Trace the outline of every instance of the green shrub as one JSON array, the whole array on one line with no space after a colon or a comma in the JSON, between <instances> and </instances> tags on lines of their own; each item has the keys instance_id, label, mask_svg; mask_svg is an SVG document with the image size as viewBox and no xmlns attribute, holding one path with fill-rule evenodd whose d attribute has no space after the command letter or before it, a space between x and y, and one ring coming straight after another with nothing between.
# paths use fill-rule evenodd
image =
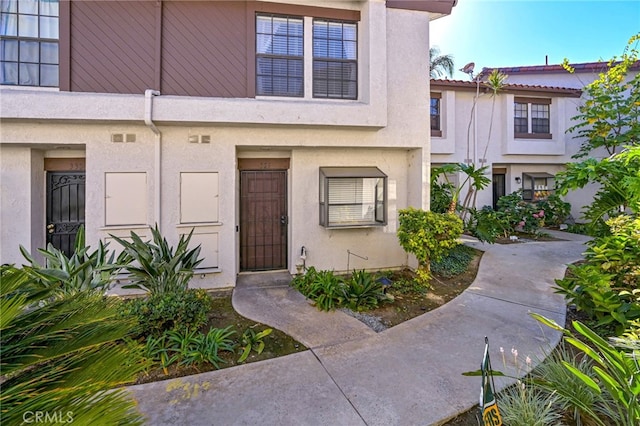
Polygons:
<instances>
[{"instance_id":1,"label":"green shrub","mask_svg":"<svg viewBox=\"0 0 640 426\"><path fill-rule=\"evenodd\" d=\"M430 208L432 212L441 213L446 213L451 206L453 197L451 192L455 190L454 185L447 183L442 183L432 178L430 197Z\"/></svg>"},{"instance_id":2,"label":"green shrub","mask_svg":"<svg viewBox=\"0 0 640 426\"><path fill-rule=\"evenodd\" d=\"M151 294L173 293L186 290L189 282L193 275L193 269L204 260L199 258L200 246L190 250L188 248L192 232L187 236L181 235L178 245L175 249L169 245L166 239L162 237L156 224L156 228L150 228L154 242L144 242L136 233L131 232L131 242L111 235L113 238L123 246L129 262L124 266L128 273L128 277L131 283L122 288L143 290Z\"/></svg>"},{"instance_id":3,"label":"green shrub","mask_svg":"<svg viewBox=\"0 0 640 426\"><path fill-rule=\"evenodd\" d=\"M569 224L566 230L566 232L583 235L589 235L589 232L586 224L580 223L576 223L574 224Z\"/></svg>"},{"instance_id":4,"label":"green shrub","mask_svg":"<svg viewBox=\"0 0 640 426\"><path fill-rule=\"evenodd\" d=\"M500 197L497 203L499 212L502 220L507 225L506 232L510 235L517 231L529 234L536 234L540 227L544 226L545 222L546 212L541 208L535 204L522 200L522 190Z\"/></svg>"},{"instance_id":5,"label":"green shrub","mask_svg":"<svg viewBox=\"0 0 640 426\"><path fill-rule=\"evenodd\" d=\"M211 306L211 299L204 289L189 289L185 291L151 295L146 298L135 299L127 302L123 309L123 314L136 317L138 323L134 333L139 336L161 336L165 331L174 330L178 331L191 330L196 330L206 323Z\"/></svg>"},{"instance_id":6,"label":"green shrub","mask_svg":"<svg viewBox=\"0 0 640 426\"><path fill-rule=\"evenodd\" d=\"M568 266L570 273L565 278L556 280L556 292L560 293L571 303L575 304L577 309L585 312L600 325L616 323L618 335L626 328L629 321L640 318L640 218L624 215L609 219L606 223L610 228L610 235L599 237L587 243L589 247L585 253L585 264Z\"/></svg>"},{"instance_id":7,"label":"green shrub","mask_svg":"<svg viewBox=\"0 0 640 426\"><path fill-rule=\"evenodd\" d=\"M536 204L538 209L543 210L545 213L544 217L546 225L552 225L556 226L562 224L570 214L571 210L571 204L565 201L557 194L553 193L548 196L546 200L538 201Z\"/></svg>"},{"instance_id":8,"label":"green shrub","mask_svg":"<svg viewBox=\"0 0 640 426\"><path fill-rule=\"evenodd\" d=\"M474 250L468 246L462 245L458 245L450 250L450 252L444 256L438 261L431 261L431 271L445 277L452 277L460 274L466 271L469 264L473 258L474 254Z\"/></svg>"},{"instance_id":9,"label":"green shrub","mask_svg":"<svg viewBox=\"0 0 640 426\"><path fill-rule=\"evenodd\" d=\"M417 272L417 277L422 283L427 284L430 278L429 269L430 262L433 260L437 261L451 249L459 244L459 239L463 230L463 223L461 219L453 214L446 213L442 214L417 209L410 207L399 211L399 227L397 233L400 243L405 251L416 256L419 263L419 268Z\"/></svg>"},{"instance_id":10,"label":"green shrub","mask_svg":"<svg viewBox=\"0 0 640 426\"><path fill-rule=\"evenodd\" d=\"M512 230L512 228L508 220L506 220L505 215L501 212L494 211L491 206L486 206L479 210L473 208L469 210L470 215L465 225L465 230L482 242L495 243L498 237L507 237Z\"/></svg>"}]
</instances>

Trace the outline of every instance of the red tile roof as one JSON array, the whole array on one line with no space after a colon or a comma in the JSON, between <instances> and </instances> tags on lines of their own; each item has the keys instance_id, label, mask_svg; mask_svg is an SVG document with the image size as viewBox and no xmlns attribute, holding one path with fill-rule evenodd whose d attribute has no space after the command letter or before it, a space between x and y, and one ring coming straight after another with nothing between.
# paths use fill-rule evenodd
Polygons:
<instances>
[{"instance_id":1,"label":"red tile roof","mask_svg":"<svg viewBox=\"0 0 640 426\"><path fill-rule=\"evenodd\" d=\"M489 74L495 69L505 74L530 74L567 72L562 65L558 64L556 65L540 65L526 66L504 67L491 68L487 67L483 68L481 73L485 75ZM577 72L604 72L609 68L608 63L609 62L602 61L598 62L568 64ZM632 70L640 70L640 61L636 61L631 67Z\"/></svg>"},{"instance_id":2,"label":"red tile roof","mask_svg":"<svg viewBox=\"0 0 640 426\"><path fill-rule=\"evenodd\" d=\"M582 92L580 89L561 87L537 85L517 84L507 83L502 90L512 92L542 92L548 94L554 94L558 96L579 97ZM439 79L430 79L431 89L443 89L456 88L466 90L476 90L476 82L474 81ZM486 83L482 81L480 83L480 91L485 92L490 90Z\"/></svg>"}]
</instances>

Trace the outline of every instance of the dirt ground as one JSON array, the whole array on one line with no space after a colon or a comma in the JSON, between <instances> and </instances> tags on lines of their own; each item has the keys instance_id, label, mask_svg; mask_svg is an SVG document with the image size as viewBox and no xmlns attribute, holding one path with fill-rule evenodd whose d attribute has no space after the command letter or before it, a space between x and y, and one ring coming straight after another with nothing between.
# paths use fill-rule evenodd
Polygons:
<instances>
[{"instance_id":1,"label":"dirt ground","mask_svg":"<svg viewBox=\"0 0 640 426\"><path fill-rule=\"evenodd\" d=\"M384 325L392 327L443 305L453 299L464 291L475 279L482 254L481 250L476 252L466 271L453 277L446 277L441 275L433 274L429 289L410 284L414 275L411 271L405 270L394 273L392 280L394 282L386 293L393 295L394 301L385 303L380 307L365 313L380 317ZM406 283L395 284L399 279Z\"/></svg>"}]
</instances>

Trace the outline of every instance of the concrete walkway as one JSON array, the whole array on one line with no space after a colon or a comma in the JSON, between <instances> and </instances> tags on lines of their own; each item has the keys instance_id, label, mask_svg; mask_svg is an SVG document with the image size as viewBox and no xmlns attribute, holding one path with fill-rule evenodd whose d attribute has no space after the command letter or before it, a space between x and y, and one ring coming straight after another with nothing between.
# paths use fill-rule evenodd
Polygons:
<instances>
[{"instance_id":1,"label":"concrete walkway","mask_svg":"<svg viewBox=\"0 0 640 426\"><path fill-rule=\"evenodd\" d=\"M493 367L513 375L523 376L529 368L524 361L528 355L534 367L559 340L560 334L540 325L527 314L534 311L564 324L565 306L563 298L552 291L553 279L562 277L567 264L580 259L586 237L564 233L553 233L566 241L538 242L504 245L485 245L469 239L465 243L485 251L476 280L464 293L442 307L377 334L356 320L340 312L320 313L298 293L287 287L287 275L269 274L240 276L233 298L234 307L244 316L280 329L308 346L311 350L279 358L183 378L129 387L141 410L152 425L422 425L440 424L478 403L480 378L461 376L462 372L479 369L484 347L484 335L489 337ZM509 380L496 378L496 386L502 388L511 384ZM511 354L512 347L518 351L518 360ZM500 348L505 348L504 364Z\"/></svg>"}]
</instances>

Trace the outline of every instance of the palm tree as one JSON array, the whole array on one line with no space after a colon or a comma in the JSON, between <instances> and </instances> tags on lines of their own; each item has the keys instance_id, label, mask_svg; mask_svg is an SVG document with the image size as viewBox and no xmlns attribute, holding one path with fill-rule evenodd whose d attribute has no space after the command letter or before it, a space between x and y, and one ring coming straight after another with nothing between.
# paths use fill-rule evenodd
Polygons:
<instances>
[{"instance_id":1,"label":"palm tree","mask_svg":"<svg viewBox=\"0 0 640 426\"><path fill-rule=\"evenodd\" d=\"M69 274L61 270L33 268L26 266L20 269L4 264L0 268L0 382L2 386L0 393L0 417L3 424L20 424L32 422L34 413L48 416L47 423L102 424L141 424L143 420L129 394L119 386L133 381L144 365L140 352L124 344L123 339L134 325L131 319L120 317L118 299L103 296L99 291L79 291L73 294L62 295L55 289L71 278Z\"/></svg>"},{"instance_id":2,"label":"palm tree","mask_svg":"<svg viewBox=\"0 0 640 426\"><path fill-rule=\"evenodd\" d=\"M440 50L436 47L432 47L429 49L430 63L430 78L438 78L446 76L452 77L454 70L454 63L452 55L440 55Z\"/></svg>"}]
</instances>

